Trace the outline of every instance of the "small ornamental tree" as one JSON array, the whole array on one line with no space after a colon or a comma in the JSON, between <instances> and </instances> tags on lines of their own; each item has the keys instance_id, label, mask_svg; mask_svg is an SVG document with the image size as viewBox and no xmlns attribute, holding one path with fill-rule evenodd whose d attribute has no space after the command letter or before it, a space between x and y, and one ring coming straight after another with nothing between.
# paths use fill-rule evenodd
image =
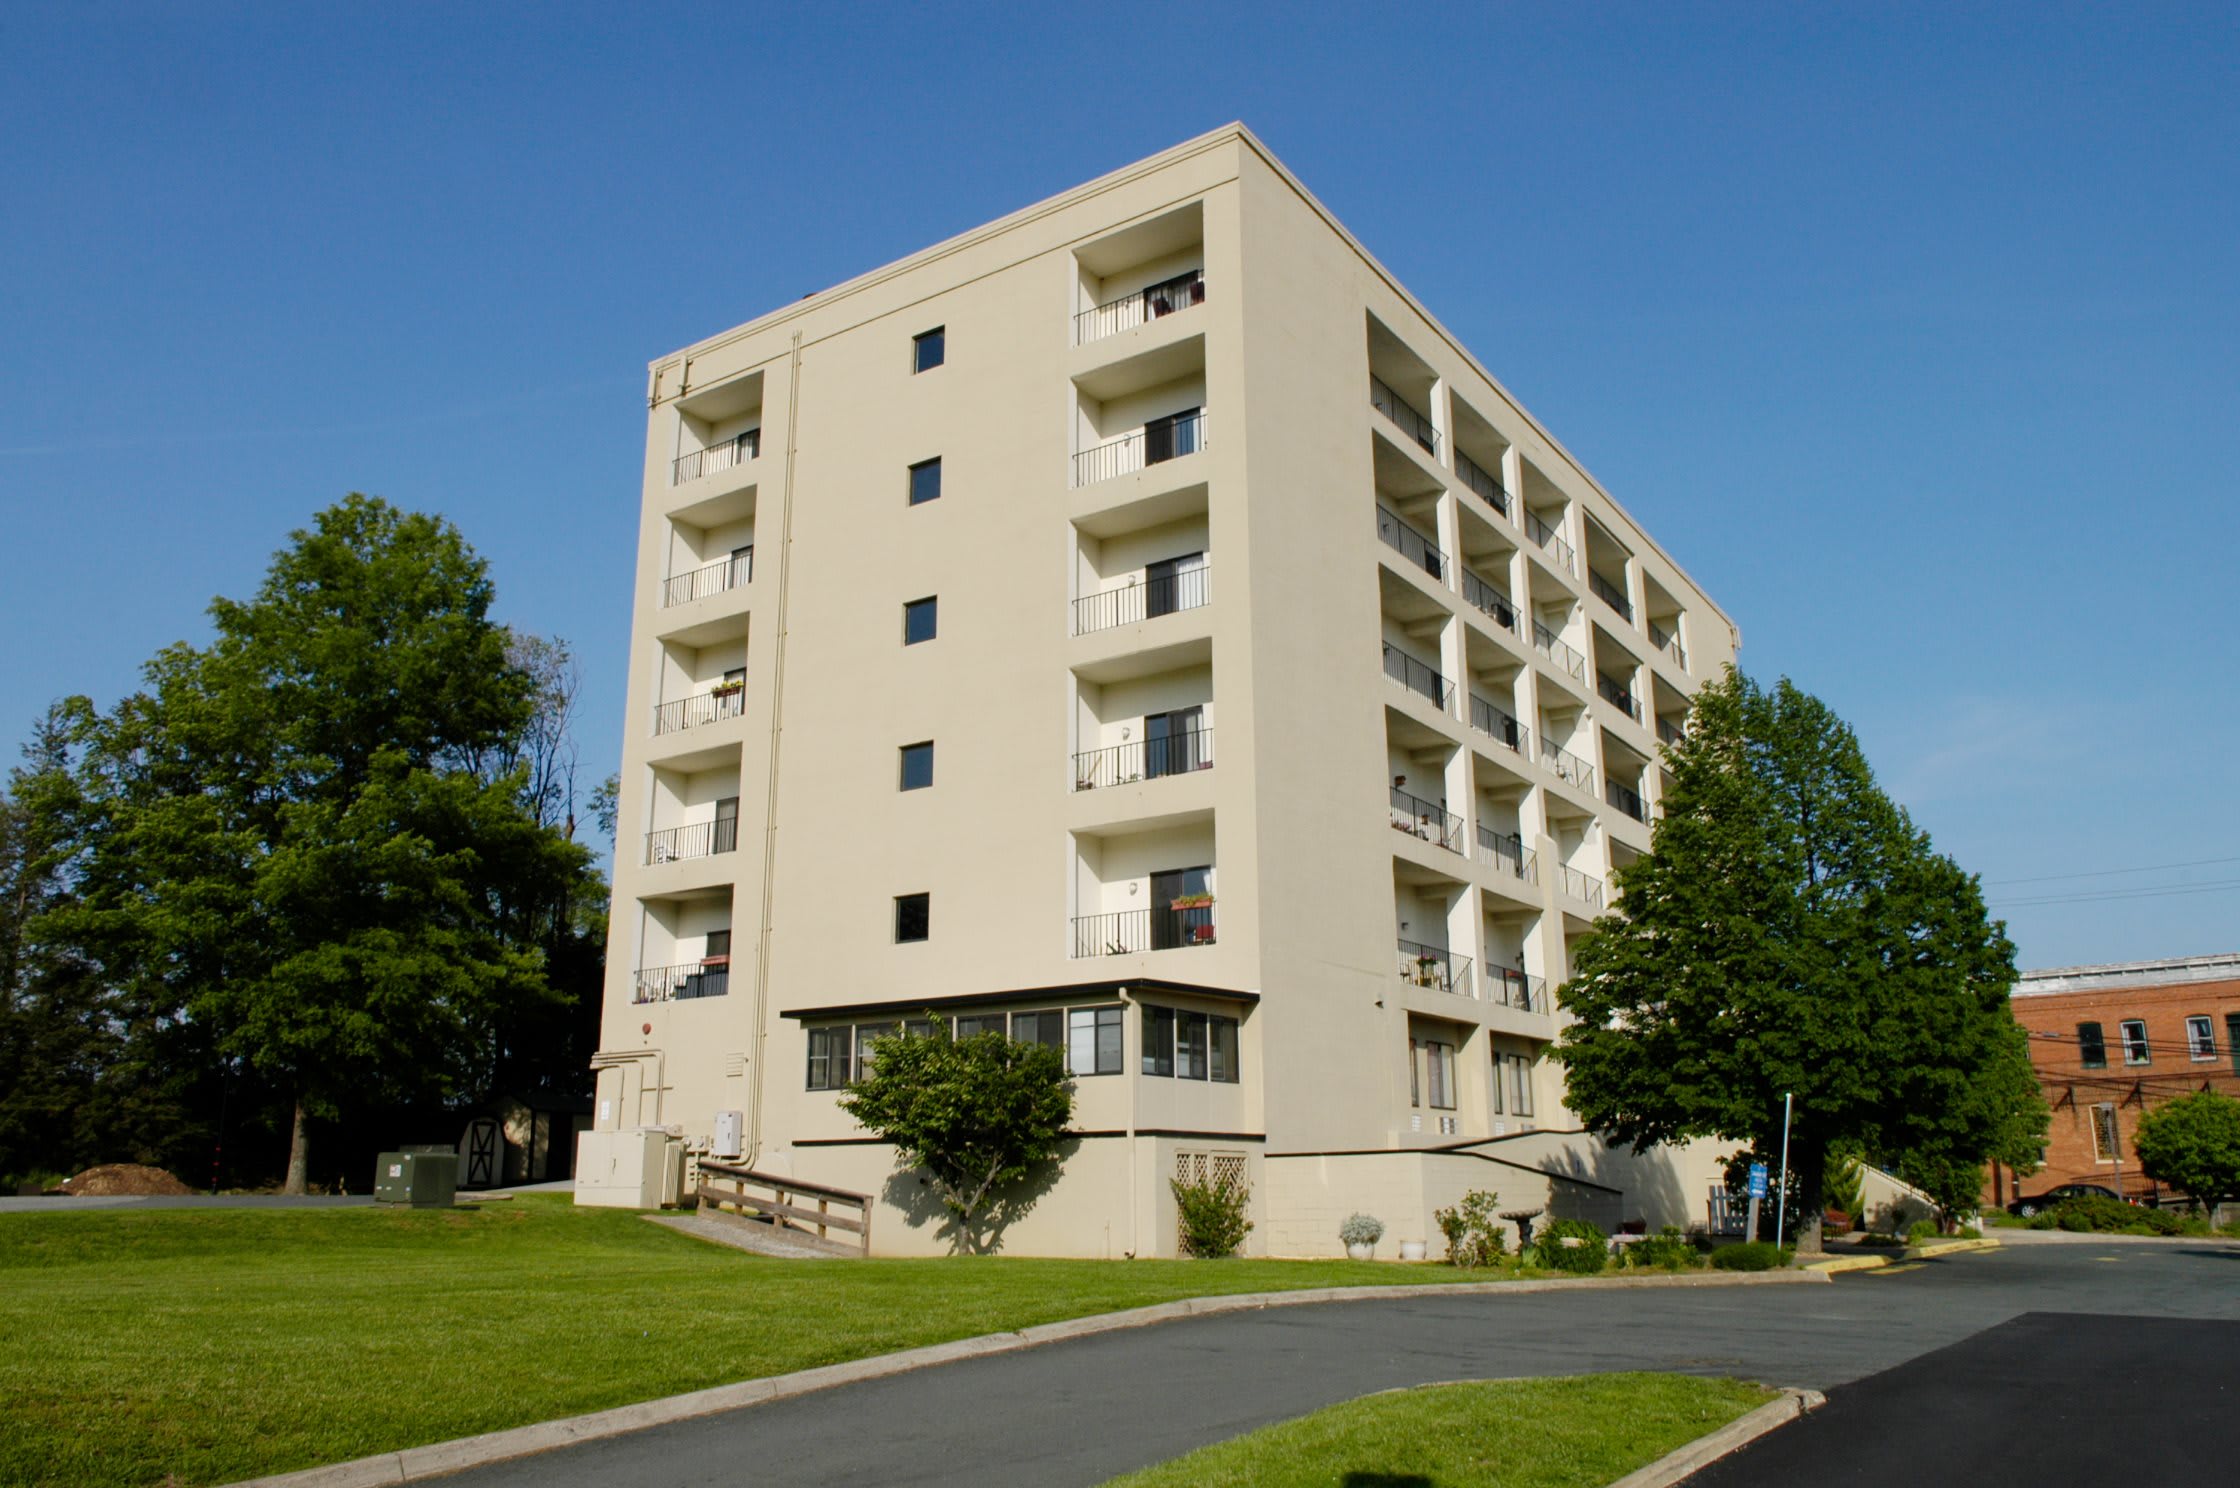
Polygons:
<instances>
[{"instance_id":1,"label":"small ornamental tree","mask_svg":"<svg viewBox=\"0 0 2240 1488\"><path fill-rule=\"evenodd\" d=\"M963 1252L976 1253L1032 1200L1020 1187L1035 1169L1057 1159L1073 1110L1073 1088L1058 1048L1019 1042L993 1031L954 1040L944 1020L934 1017L931 1033L890 1035L871 1044L870 1069L850 1085L838 1104L864 1126L895 1145L899 1165L923 1169L952 1218L954 1242Z\"/></svg>"},{"instance_id":2,"label":"small ornamental tree","mask_svg":"<svg viewBox=\"0 0 2240 1488\"><path fill-rule=\"evenodd\" d=\"M2155 1181L2181 1190L2203 1206L2240 1198L2240 1101L2206 1089L2165 1103L2141 1116L2133 1146L2146 1175Z\"/></svg>"}]
</instances>

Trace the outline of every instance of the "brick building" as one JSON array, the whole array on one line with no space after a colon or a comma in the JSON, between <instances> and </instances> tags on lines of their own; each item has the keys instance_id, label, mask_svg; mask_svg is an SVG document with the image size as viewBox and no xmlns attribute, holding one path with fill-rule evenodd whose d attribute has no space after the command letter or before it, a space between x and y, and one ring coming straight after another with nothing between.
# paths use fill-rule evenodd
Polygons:
<instances>
[{"instance_id":1,"label":"brick building","mask_svg":"<svg viewBox=\"0 0 2240 1488\"><path fill-rule=\"evenodd\" d=\"M2139 1199L2168 1196L2144 1176L2133 1154L2133 1139L2141 1113L2165 1101L2206 1088L2240 1097L2240 953L2026 972L2013 989L2011 1007L2030 1037L2032 1059L2053 1114L2041 1170L2018 1183L2012 1171L1993 1165L1989 1200L1999 1205L2070 1182L2097 1183Z\"/></svg>"}]
</instances>

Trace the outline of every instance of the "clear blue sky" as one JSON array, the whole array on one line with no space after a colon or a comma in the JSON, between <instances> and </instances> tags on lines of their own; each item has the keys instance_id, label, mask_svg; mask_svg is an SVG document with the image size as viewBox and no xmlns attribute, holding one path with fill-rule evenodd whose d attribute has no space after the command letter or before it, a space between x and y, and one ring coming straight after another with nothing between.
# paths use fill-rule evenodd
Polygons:
<instances>
[{"instance_id":1,"label":"clear blue sky","mask_svg":"<svg viewBox=\"0 0 2240 1488\"><path fill-rule=\"evenodd\" d=\"M2240 13L2228 7L1663 6L1081 7L29 6L0 11L1 733L14 737L57 694L117 698L156 647L205 634L209 597L248 592L290 529L352 488L449 515L493 562L506 621L570 639L587 663L586 782L618 756L646 361L1213 126L1240 117L1578 454L1741 623L1751 672L1791 675L1855 722L1884 781L2007 912L2025 966L2240 948L2233 435L2240 417Z\"/></svg>"}]
</instances>

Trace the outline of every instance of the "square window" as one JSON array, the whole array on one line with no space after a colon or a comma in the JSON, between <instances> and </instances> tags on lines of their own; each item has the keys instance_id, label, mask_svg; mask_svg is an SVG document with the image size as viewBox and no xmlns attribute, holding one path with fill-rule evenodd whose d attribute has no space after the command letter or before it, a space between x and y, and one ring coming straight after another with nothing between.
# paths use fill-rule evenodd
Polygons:
<instances>
[{"instance_id":1,"label":"square window","mask_svg":"<svg viewBox=\"0 0 2240 1488\"><path fill-rule=\"evenodd\" d=\"M936 458L910 466L908 473L908 503L913 506L937 499L941 494L941 460Z\"/></svg>"},{"instance_id":2,"label":"square window","mask_svg":"<svg viewBox=\"0 0 2240 1488\"><path fill-rule=\"evenodd\" d=\"M945 325L916 335L913 339L913 355L912 368L913 374L920 373L942 366L945 360Z\"/></svg>"},{"instance_id":3,"label":"square window","mask_svg":"<svg viewBox=\"0 0 2240 1488\"><path fill-rule=\"evenodd\" d=\"M868 1078L874 1073L876 1060L876 1041L893 1036L899 1031L899 1024L892 1022L857 1024L855 1030L856 1067L860 1077Z\"/></svg>"},{"instance_id":4,"label":"square window","mask_svg":"<svg viewBox=\"0 0 2240 1488\"><path fill-rule=\"evenodd\" d=\"M1006 1028L1006 1016L1001 1013L986 1014L968 1014L958 1015L955 1020L955 1038L961 1040L988 1033L1003 1034Z\"/></svg>"},{"instance_id":5,"label":"square window","mask_svg":"<svg viewBox=\"0 0 2240 1488\"><path fill-rule=\"evenodd\" d=\"M929 741L900 747L899 790L906 791L929 788L934 782L934 744Z\"/></svg>"},{"instance_id":6,"label":"square window","mask_svg":"<svg viewBox=\"0 0 2240 1488\"><path fill-rule=\"evenodd\" d=\"M1063 1048L1065 1043L1065 1014L1059 1009L1011 1014L1010 1037L1018 1043Z\"/></svg>"},{"instance_id":7,"label":"square window","mask_svg":"<svg viewBox=\"0 0 2240 1488\"><path fill-rule=\"evenodd\" d=\"M1068 1010L1068 1064L1070 1072L1078 1076L1118 1074L1122 1072L1123 1008L1116 1006L1091 1008L1077 1008Z\"/></svg>"},{"instance_id":8,"label":"square window","mask_svg":"<svg viewBox=\"0 0 2240 1488\"><path fill-rule=\"evenodd\" d=\"M808 1055L807 1088L811 1090L831 1090L844 1088L849 1082L851 1049L854 1031L850 1025L808 1029Z\"/></svg>"},{"instance_id":9,"label":"square window","mask_svg":"<svg viewBox=\"0 0 2240 1488\"><path fill-rule=\"evenodd\" d=\"M913 645L936 638L938 626L938 597L926 597L905 603L903 644Z\"/></svg>"},{"instance_id":10,"label":"square window","mask_svg":"<svg viewBox=\"0 0 2240 1488\"><path fill-rule=\"evenodd\" d=\"M2126 1064L2143 1066L2151 1063L2151 1053L2143 1020L2126 1020L2119 1024Z\"/></svg>"},{"instance_id":11,"label":"square window","mask_svg":"<svg viewBox=\"0 0 2240 1488\"><path fill-rule=\"evenodd\" d=\"M930 922L930 895L926 893L915 893L895 897L894 906L895 943L925 942L929 938Z\"/></svg>"},{"instance_id":12,"label":"square window","mask_svg":"<svg viewBox=\"0 0 2240 1488\"><path fill-rule=\"evenodd\" d=\"M2078 1023L2076 1032L2081 1067L2085 1069L2098 1069L2106 1067L2106 1048L2102 1025L2095 1021Z\"/></svg>"},{"instance_id":13,"label":"square window","mask_svg":"<svg viewBox=\"0 0 2240 1488\"><path fill-rule=\"evenodd\" d=\"M2186 1023L2189 1057L2196 1061L2213 1061L2217 1056L2213 1023L2208 1015L2196 1015L2187 1017Z\"/></svg>"},{"instance_id":14,"label":"square window","mask_svg":"<svg viewBox=\"0 0 2240 1488\"><path fill-rule=\"evenodd\" d=\"M933 1037L938 1032L946 1033L948 1026L946 1019L910 1018L903 1021L903 1034L909 1037Z\"/></svg>"}]
</instances>

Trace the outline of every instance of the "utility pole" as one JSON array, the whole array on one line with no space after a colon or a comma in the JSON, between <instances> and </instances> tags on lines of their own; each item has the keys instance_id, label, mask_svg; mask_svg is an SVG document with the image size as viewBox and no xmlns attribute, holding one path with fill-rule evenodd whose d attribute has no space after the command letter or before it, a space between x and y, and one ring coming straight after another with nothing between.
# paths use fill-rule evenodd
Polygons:
<instances>
[{"instance_id":1,"label":"utility pole","mask_svg":"<svg viewBox=\"0 0 2240 1488\"><path fill-rule=\"evenodd\" d=\"M1784 1230L1787 1181L1789 1173L1788 1155L1791 1118L1793 1107L1793 1092L1785 1092L1781 1168L1781 1188L1777 1198L1777 1223L1775 1243L1777 1247L1782 1243Z\"/></svg>"}]
</instances>

